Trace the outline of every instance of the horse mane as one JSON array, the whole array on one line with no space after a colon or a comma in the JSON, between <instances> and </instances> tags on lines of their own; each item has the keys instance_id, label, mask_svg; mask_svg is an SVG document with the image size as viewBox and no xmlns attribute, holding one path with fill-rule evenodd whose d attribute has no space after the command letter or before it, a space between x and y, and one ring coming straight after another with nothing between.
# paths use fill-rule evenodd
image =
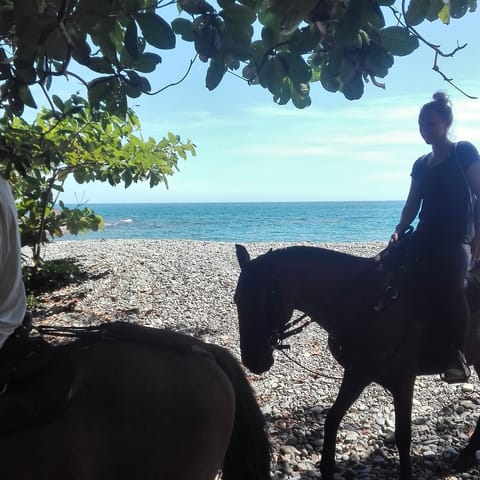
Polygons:
<instances>
[{"instance_id":1,"label":"horse mane","mask_svg":"<svg viewBox=\"0 0 480 480\"><path fill-rule=\"evenodd\" d=\"M291 246L283 247L274 250L270 249L268 252L253 259L252 263L257 261L262 262L287 260L294 262L304 260L317 261L323 261L328 260L337 262L342 260L350 262L353 260L357 260L362 263L367 260L371 260L376 257L362 257L339 251L322 247L303 245L295 245Z\"/></svg>"}]
</instances>

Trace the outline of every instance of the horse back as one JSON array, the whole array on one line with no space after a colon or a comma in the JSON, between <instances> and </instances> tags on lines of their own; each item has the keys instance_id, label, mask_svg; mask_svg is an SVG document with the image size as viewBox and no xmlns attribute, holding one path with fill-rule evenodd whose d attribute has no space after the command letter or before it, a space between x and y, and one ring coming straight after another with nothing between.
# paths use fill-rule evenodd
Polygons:
<instances>
[{"instance_id":1,"label":"horse back","mask_svg":"<svg viewBox=\"0 0 480 480\"><path fill-rule=\"evenodd\" d=\"M18 480L44 479L53 480L125 480L133 478L148 480L167 478L186 480L212 480L221 466L233 428L235 413L235 392L228 377L206 348L200 350L198 341L193 341L187 349L188 338L177 338L179 349L123 339L116 341L101 340L75 343L63 349L56 360L58 366L69 361L74 372L67 406L64 412L51 422L0 436L0 450L8 462L4 462L3 472L6 478ZM26 449L33 458L28 462L19 462Z\"/></svg>"}]
</instances>

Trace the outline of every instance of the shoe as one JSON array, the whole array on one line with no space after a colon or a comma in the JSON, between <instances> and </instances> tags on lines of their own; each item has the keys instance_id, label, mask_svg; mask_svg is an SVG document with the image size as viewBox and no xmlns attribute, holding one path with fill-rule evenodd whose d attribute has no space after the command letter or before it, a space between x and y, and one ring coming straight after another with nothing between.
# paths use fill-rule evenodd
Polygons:
<instances>
[{"instance_id":1,"label":"shoe","mask_svg":"<svg viewBox=\"0 0 480 480\"><path fill-rule=\"evenodd\" d=\"M448 362L447 367L441 375L441 379L446 382L450 384L463 383L467 382L471 374L471 372L463 353L459 350L455 350L451 356Z\"/></svg>"}]
</instances>

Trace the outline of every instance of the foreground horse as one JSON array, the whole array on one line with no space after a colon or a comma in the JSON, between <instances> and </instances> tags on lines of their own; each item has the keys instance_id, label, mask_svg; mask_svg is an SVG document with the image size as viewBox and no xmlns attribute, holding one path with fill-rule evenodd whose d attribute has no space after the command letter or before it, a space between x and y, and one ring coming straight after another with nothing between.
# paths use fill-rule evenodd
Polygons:
<instances>
[{"instance_id":1,"label":"foreground horse","mask_svg":"<svg viewBox=\"0 0 480 480\"><path fill-rule=\"evenodd\" d=\"M241 269L235 296L238 313L242 361L247 368L257 374L267 371L273 365L273 349L282 347L278 340L288 336L289 321L295 308L305 313L328 332L330 351L344 368L344 376L336 399L326 418L323 447L320 468L323 480L333 479L335 466L335 445L338 428L342 418L367 385L374 381L392 392L395 410L395 437L400 459L400 480L412 479L410 455L412 398L416 375L441 373L444 368L443 350L438 346L435 330L423 332L424 323L412 320L418 298L415 289L421 289L420 285L412 286L408 276L401 267L394 278L388 272L389 256L370 258L359 257L321 248L299 246L271 251L252 260L244 246L237 245L237 256ZM469 442L456 459L454 468L465 470L477 464L475 453L480 447L480 429L478 425ZM466 350L467 359L479 374L480 364L480 340L478 316L474 316Z\"/></svg>"},{"instance_id":2,"label":"foreground horse","mask_svg":"<svg viewBox=\"0 0 480 480\"><path fill-rule=\"evenodd\" d=\"M42 379L27 388L34 389L64 377L66 364L72 375L68 402L62 412L49 422L0 434L1 477L10 480L213 480L222 468L224 480L266 480L270 478L270 450L263 417L247 380L239 364L226 349L186 336L145 327L119 323L97 335L90 335L61 349ZM32 400L34 393L17 389L16 397ZM0 398L0 407L8 398Z\"/></svg>"}]
</instances>

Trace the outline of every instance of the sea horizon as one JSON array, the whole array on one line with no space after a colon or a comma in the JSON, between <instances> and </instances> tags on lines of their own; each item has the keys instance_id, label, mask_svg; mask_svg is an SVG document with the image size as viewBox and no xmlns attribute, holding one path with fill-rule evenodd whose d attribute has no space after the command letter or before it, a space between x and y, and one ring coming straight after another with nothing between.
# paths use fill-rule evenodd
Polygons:
<instances>
[{"instance_id":1,"label":"sea horizon","mask_svg":"<svg viewBox=\"0 0 480 480\"><path fill-rule=\"evenodd\" d=\"M404 202L399 200L383 201L379 200L345 201L333 200L329 201L288 201L276 202L272 201L250 202L149 202L127 203L90 203L81 205L90 208L103 217L106 230L73 236L68 234L58 240L115 239L167 239L242 242L333 242L380 241L388 239L397 223ZM75 205L67 204L70 208Z\"/></svg>"},{"instance_id":2,"label":"sea horizon","mask_svg":"<svg viewBox=\"0 0 480 480\"><path fill-rule=\"evenodd\" d=\"M256 204L273 204L296 203L378 203L401 202L405 202L402 199L398 200L393 199L387 200L378 200L372 199L374 200L236 200L232 201L226 200L208 200L196 201L192 200L172 201L158 201L154 202L150 201L128 202L79 202L79 205L85 206L96 205L143 205L176 204L243 204L247 203ZM77 205L75 202L64 202L66 206L71 207Z\"/></svg>"}]
</instances>

